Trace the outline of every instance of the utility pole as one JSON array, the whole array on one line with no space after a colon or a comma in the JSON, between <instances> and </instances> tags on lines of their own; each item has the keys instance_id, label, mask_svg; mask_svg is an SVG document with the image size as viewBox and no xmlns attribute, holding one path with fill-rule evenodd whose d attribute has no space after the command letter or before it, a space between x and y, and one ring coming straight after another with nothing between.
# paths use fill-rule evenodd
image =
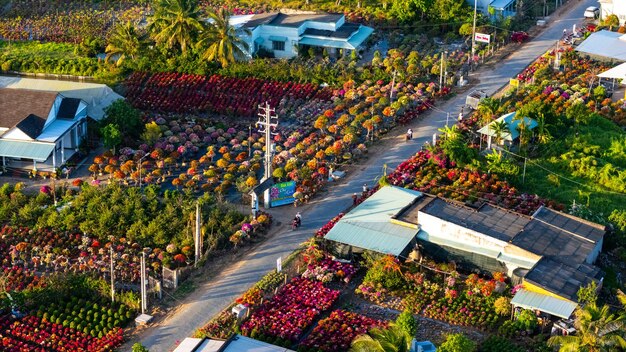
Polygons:
<instances>
[{"instance_id":1,"label":"utility pole","mask_svg":"<svg viewBox=\"0 0 626 352\"><path fill-rule=\"evenodd\" d=\"M445 53L443 52L441 53L440 70L439 88L439 92L441 92L443 87L443 69L444 65Z\"/></svg>"},{"instance_id":2,"label":"utility pole","mask_svg":"<svg viewBox=\"0 0 626 352\"><path fill-rule=\"evenodd\" d=\"M150 155L148 154L145 155L139 159L138 172L139 183L139 187L141 190L142 182L142 177L141 173L142 163L143 159Z\"/></svg>"},{"instance_id":3,"label":"utility pole","mask_svg":"<svg viewBox=\"0 0 626 352\"><path fill-rule=\"evenodd\" d=\"M114 276L114 259L113 244L111 244L110 249L110 273L111 279L110 277L111 285L111 299L113 303L115 300L115 295Z\"/></svg>"},{"instance_id":4,"label":"utility pole","mask_svg":"<svg viewBox=\"0 0 626 352\"><path fill-rule=\"evenodd\" d=\"M257 122L257 126L262 126L259 130L260 133L265 133L265 155L264 176L262 182L272 177L272 160L273 150L272 136L278 134L271 131L278 126L278 118L275 113L275 109L270 107L269 103L266 100L265 105L259 105L259 114L258 112L259 119ZM264 201L266 209L270 207L270 203L269 188L265 192Z\"/></svg>"},{"instance_id":5,"label":"utility pole","mask_svg":"<svg viewBox=\"0 0 626 352\"><path fill-rule=\"evenodd\" d=\"M146 275L145 256L145 252L142 252L141 264L140 268L141 272L141 278L140 282L141 288L141 313L144 315L147 309L147 304L146 283Z\"/></svg>"},{"instance_id":6,"label":"utility pole","mask_svg":"<svg viewBox=\"0 0 626 352\"><path fill-rule=\"evenodd\" d=\"M394 69L392 82L390 92L390 103L394 102L393 101L393 94L395 86L395 82L397 71L397 69Z\"/></svg>"},{"instance_id":7,"label":"utility pole","mask_svg":"<svg viewBox=\"0 0 626 352\"><path fill-rule=\"evenodd\" d=\"M249 125L249 130L248 147L248 157L250 160L251 156L251 133L252 127L253 126Z\"/></svg>"},{"instance_id":8,"label":"utility pole","mask_svg":"<svg viewBox=\"0 0 626 352\"><path fill-rule=\"evenodd\" d=\"M196 208L195 231L194 239L195 247L195 259L194 266L197 267L200 258L202 254L202 246L201 223L201 215L199 203L198 201L196 204Z\"/></svg>"},{"instance_id":9,"label":"utility pole","mask_svg":"<svg viewBox=\"0 0 626 352\"><path fill-rule=\"evenodd\" d=\"M477 8L477 0L474 0L474 8L473 23L472 38L471 57L470 64L470 68L472 68L475 54L475 36L476 28Z\"/></svg>"}]
</instances>

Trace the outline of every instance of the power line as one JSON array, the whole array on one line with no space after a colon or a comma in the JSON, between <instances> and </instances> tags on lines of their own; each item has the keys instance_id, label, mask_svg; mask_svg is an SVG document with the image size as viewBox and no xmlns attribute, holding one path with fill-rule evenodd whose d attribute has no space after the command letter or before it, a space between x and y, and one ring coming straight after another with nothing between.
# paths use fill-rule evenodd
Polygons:
<instances>
[{"instance_id":1,"label":"power line","mask_svg":"<svg viewBox=\"0 0 626 352\"><path fill-rule=\"evenodd\" d=\"M524 159L528 162L546 171L551 174L583 187L587 188L594 192L598 192L615 194L623 196L626 196L626 193L608 190L597 190L586 184L581 183L577 181L562 175L550 170L543 166L537 163L531 159L524 156L519 155L508 150L502 148L498 150L506 151L505 152L516 156Z\"/></svg>"}]
</instances>

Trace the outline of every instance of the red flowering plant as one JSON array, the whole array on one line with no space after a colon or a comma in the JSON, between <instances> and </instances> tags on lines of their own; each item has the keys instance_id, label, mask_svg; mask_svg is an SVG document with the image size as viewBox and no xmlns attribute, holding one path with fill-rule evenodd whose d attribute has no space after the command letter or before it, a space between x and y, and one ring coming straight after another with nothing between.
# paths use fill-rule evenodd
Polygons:
<instances>
[{"instance_id":1,"label":"red flowering plant","mask_svg":"<svg viewBox=\"0 0 626 352\"><path fill-rule=\"evenodd\" d=\"M349 263L344 263L326 256L315 263L309 264L306 271L301 276L305 278L317 280L325 283L330 282L335 279L344 281L346 283L350 282L353 275L357 272L357 268L353 265Z\"/></svg>"},{"instance_id":2,"label":"red flowering plant","mask_svg":"<svg viewBox=\"0 0 626 352\"><path fill-rule=\"evenodd\" d=\"M311 333L301 344L299 350L306 351L315 351L334 352L345 351L349 349L351 343L357 336L365 334L372 328L382 328L387 326L386 322L373 319L355 313L342 310L336 310L331 313L329 317L321 320Z\"/></svg>"},{"instance_id":3,"label":"red flowering plant","mask_svg":"<svg viewBox=\"0 0 626 352\"><path fill-rule=\"evenodd\" d=\"M8 316L0 317L0 324L1 328L0 335L3 351L37 351L39 347L44 351L109 351L113 350L123 342L123 331L119 328L113 329L105 334L100 334L100 337L94 337L77 330L59 324L51 323L34 316L28 315L20 319L14 319Z\"/></svg>"},{"instance_id":4,"label":"red flowering plant","mask_svg":"<svg viewBox=\"0 0 626 352\"><path fill-rule=\"evenodd\" d=\"M287 341L296 342L319 314L324 310L328 310L338 297L340 292L327 288L320 282L298 277L296 277L279 291L269 302L265 303L246 321L241 326L241 330L244 335L255 338L259 334L276 337Z\"/></svg>"}]
</instances>

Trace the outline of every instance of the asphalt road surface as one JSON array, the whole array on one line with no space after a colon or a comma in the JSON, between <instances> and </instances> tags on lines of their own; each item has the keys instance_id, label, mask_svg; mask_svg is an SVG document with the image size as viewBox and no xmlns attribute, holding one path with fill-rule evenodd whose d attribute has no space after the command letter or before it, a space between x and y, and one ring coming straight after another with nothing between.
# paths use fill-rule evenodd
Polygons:
<instances>
[{"instance_id":1,"label":"asphalt road surface","mask_svg":"<svg viewBox=\"0 0 626 352\"><path fill-rule=\"evenodd\" d=\"M301 209L303 216L303 226L296 231L292 231L288 226L282 226L279 231L256 249L219 274L212 280L201 285L187 298L179 309L159 323L143 332L140 337L140 342L152 352L161 352L172 351L179 342L189 336L243 293L264 275L275 267L277 258L285 258L314 232L339 212L350 206L352 201L351 196L354 192L360 192L363 184L374 185L377 179L382 175L383 165L387 165L390 172L401 162L409 158L427 141L431 141L434 133L446 124L447 111L453 119L458 116L465 99L465 95L459 95L437 106L421 120L413 123L414 139L408 143L404 141L404 131L398 132L399 136L390 136L385 138L394 138L398 141L376 160L372 158L340 184L333 186L327 196L313 202ZM571 32L572 25L581 23L584 9L595 4L594 0L570 0L558 18L551 19L542 33L490 69L484 67L471 74L471 78L480 80L473 89L481 89L491 95L508 83L510 79L554 45L561 36L565 27ZM284 225L293 216L294 210L291 206L271 210L276 217L282 218ZM127 352L134 341L130 341L120 349Z\"/></svg>"}]
</instances>

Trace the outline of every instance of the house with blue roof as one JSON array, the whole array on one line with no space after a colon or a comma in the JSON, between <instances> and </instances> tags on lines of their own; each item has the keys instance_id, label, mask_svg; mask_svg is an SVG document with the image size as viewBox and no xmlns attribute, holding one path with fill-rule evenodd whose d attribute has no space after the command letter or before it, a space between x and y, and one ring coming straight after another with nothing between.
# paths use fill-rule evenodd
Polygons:
<instances>
[{"instance_id":1,"label":"house with blue roof","mask_svg":"<svg viewBox=\"0 0 626 352\"><path fill-rule=\"evenodd\" d=\"M298 51L305 51L311 48L317 48L326 49L330 55L337 55L340 49L344 55L353 50L359 50L374 30L370 27L358 24L346 22L344 14L302 12L290 13L273 12L249 15L232 16L228 22L237 29L238 35L248 43L249 50L248 54L252 56L262 50L272 53L275 58L292 58L298 55Z\"/></svg>"}]
</instances>

